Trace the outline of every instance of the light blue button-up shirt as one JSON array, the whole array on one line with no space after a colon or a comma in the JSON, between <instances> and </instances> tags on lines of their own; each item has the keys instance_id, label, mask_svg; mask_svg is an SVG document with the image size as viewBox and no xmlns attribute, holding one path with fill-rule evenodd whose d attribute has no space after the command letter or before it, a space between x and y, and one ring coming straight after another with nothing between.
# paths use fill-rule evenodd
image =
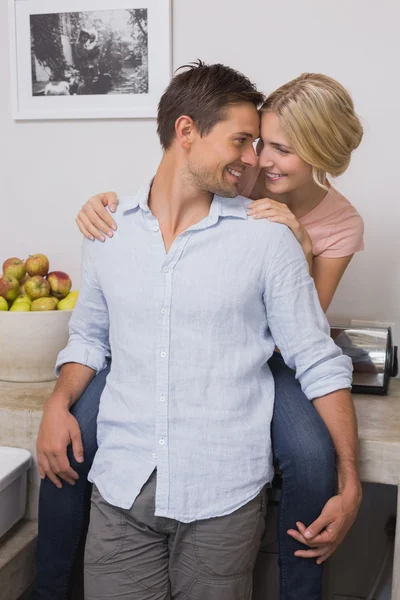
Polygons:
<instances>
[{"instance_id":1,"label":"light blue button-up shirt","mask_svg":"<svg viewBox=\"0 0 400 600\"><path fill-rule=\"evenodd\" d=\"M270 430L274 399L274 381L267 363L277 344L288 366L295 368L304 393L311 399L351 385L351 362L334 344L300 245L286 226L247 217L246 208L250 201L242 197L231 199L214 196L208 216L179 235L166 253L158 222L148 208L149 185L132 197L123 198L115 216L119 232L105 243L84 241L81 292L71 319L69 344L58 356L57 371L66 362L78 362L99 371L105 368L107 358L112 354L112 366L101 400L98 421L98 449L89 477L110 504L129 509L153 470L157 468L156 514L185 522L229 514L253 498L273 476Z\"/></svg>"}]
</instances>

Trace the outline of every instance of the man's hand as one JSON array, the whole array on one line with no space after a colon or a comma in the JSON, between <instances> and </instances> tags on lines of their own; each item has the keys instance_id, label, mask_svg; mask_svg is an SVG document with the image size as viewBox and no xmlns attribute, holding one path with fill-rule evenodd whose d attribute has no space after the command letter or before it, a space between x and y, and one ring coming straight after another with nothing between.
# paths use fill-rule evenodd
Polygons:
<instances>
[{"instance_id":1,"label":"man's hand","mask_svg":"<svg viewBox=\"0 0 400 600\"><path fill-rule=\"evenodd\" d=\"M326 504L317 520L307 527L301 522L296 523L298 530L288 530L287 533L297 541L309 547L309 550L299 550L295 552L295 556L306 558L316 558L317 564L321 564L325 561L333 554L338 546L343 540L354 522L361 502L362 496L361 487L349 492L344 491L331 498Z\"/></svg>"},{"instance_id":2,"label":"man's hand","mask_svg":"<svg viewBox=\"0 0 400 600\"><path fill-rule=\"evenodd\" d=\"M60 478L73 485L79 477L75 470L74 471L70 465L67 455L67 447L72 443L74 457L77 462L83 462L83 448L80 429L77 420L70 412L67 407L56 402L53 396L45 406L43 414L36 444L39 472L43 480L46 476L59 488L63 487Z\"/></svg>"}]
</instances>

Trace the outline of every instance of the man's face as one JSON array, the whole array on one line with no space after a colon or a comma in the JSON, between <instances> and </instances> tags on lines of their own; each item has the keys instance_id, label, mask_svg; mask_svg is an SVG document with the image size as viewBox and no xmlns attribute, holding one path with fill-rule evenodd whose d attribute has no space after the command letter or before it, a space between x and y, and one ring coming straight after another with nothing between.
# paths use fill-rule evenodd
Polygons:
<instances>
[{"instance_id":1,"label":"man's face","mask_svg":"<svg viewBox=\"0 0 400 600\"><path fill-rule=\"evenodd\" d=\"M228 108L225 119L217 123L210 132L202 137L197 133L189 151L188 168L190 178L199 189L224 197L234 197L238 195L238 184L246 166L257 166L258 159L253 147L253 141L259 137L260 120L258 112L254 105L247 103L235 105Z\"/></svg>"}]
</instances>

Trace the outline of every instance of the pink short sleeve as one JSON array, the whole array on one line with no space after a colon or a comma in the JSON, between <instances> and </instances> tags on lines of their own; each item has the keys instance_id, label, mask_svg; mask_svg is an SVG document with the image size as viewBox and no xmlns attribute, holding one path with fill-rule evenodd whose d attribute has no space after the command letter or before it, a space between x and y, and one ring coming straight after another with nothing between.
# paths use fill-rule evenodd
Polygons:
<instances>
[{"instance_id":1,"label":"pink short sleeve","mask_svg":"<svg viewBox=\"0 0 400 600\"><path fill-rule=\"evenodd\" d=\"M311 237L313 248L313 255L329 258L337 258L351 255L364 249L363 239L364 227L363 221L356 209L345 197L335 190L331 189L319 205L309 213L299 219Z\"/></svg>"},{"instance_id":2,"label":"pink short sleeve","mask_svg":"<svg viewBox=\"0 0 400 600\"><path fill-rule=\"evenodd\" d=\"M341 220L337 222L328 236L325 241L325 246L323 250L319 255L328 258L336 258L348 256L364 249L363 235L364 233L364 224L362 218L352 206L351 208L343 214Z\"/></svg>"}]
</instances>

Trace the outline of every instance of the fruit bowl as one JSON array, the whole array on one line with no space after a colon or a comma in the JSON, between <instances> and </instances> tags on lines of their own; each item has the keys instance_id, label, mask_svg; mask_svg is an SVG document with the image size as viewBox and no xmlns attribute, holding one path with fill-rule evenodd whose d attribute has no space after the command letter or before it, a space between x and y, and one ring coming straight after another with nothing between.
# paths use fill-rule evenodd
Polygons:
<instances>
[{"instance_id":1,"label":"fruit bowl","mask_svg":"<svg viewBox=\"0 0 400 600\"><path fill-rule=\"evenodd\" d=\"M14 382L39 382L55 380L54 369L58 353L67 345L69 335L68 324L73 310L50 310L49 311L27 312L20 312L0 311L0 380Z\"/></svg>"}]
</instances>

